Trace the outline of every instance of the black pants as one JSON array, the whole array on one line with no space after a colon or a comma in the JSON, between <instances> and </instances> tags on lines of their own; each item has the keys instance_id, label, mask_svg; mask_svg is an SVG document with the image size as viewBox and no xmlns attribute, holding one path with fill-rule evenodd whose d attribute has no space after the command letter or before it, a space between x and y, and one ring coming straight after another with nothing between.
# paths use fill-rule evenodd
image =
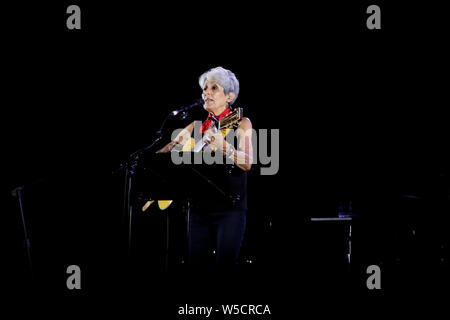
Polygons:
<instances>
[{"instance_id":1,"label":"black pants","mask_svg":"<svg viewBox=\"0 0 450 320\"><path fill-rule=\"evenodd\" d=\"M190 218L189 258L190 269L193 277L200 281L204 280L212 275L223 281L236 280L238 259L246 225L246 211L242 210L232 210L234 211L210 212L204 213L192 212Z\"/></svg>"}]
</instances>

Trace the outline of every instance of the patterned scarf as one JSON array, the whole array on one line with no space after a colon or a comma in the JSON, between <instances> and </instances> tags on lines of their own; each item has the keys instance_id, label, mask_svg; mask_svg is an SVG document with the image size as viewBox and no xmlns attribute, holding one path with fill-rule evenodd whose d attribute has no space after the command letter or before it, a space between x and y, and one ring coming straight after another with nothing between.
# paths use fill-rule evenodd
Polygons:
<instances>
[{"instance_id":1,"label":"patterned scarf","mask_svg":"<svg viewBox=\"0 0 450 320\"><path fill-rule=\"evenodd\" d=\"M211 128L212 124L217 120L219 121L221 120L229 114L231 113L231 108L229 107L227 107L219 116L215 117L213 113L209 113L208 117L207 118L202 124L201 128L200 129L200 133L202 133L202 134Z\"/></svg>"}]
</instances>

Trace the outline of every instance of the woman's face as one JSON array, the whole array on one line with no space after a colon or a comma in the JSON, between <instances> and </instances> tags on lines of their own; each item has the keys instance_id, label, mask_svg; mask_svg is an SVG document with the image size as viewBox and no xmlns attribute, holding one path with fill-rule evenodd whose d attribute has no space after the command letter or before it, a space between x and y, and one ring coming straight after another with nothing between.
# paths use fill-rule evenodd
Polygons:
<instances>
[{"instance_id":1,"label":"woman's face","mask_svg":"<svg viewBox=\"0 0 450 320\"><path fill-rule=\"evenodd\" d=\"M232 93L226 95L224 92L224 88L218 84L215 80L207 80L204 85L203 90L202 97L205 102L204 105L204 109L209 112L212 112L217 115L221 113L226 107L228 102L232 102Z\"/></svg>"}]
</instances>

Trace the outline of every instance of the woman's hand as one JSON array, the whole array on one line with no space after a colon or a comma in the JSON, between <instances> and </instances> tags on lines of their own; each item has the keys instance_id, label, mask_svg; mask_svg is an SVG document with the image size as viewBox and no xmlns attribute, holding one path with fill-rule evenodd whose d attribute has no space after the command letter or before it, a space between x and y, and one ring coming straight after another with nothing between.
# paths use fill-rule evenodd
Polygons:
<instances>
[{"instance_id":1,"label":"woman's hand","mask_svg":"<svg viewBox=\"0 0 450 320\"><path fill-rule=\"evenodd\" d=\"M204 133L204 136L208 138L205 142L211 147L213 147L221 151L225 151L227 146L227 143L220 132L215 133L210 129Z\"/></svg>"},{"instance_id":2,"label":"woman's hand","mask_svg":"<svg viewBox=\"0 0 450 320\"><path fill-rule=\"evenodd\" d=\"M195 122L193 122L190 124L180 132L174 140L170 142L162 148L159 150L155 152L157 153L167 153L171 151L175 146L179 145L183 145L190 140L191 135L194 127Z\"/></svg>"},{"instance_id":3,"label":"woman's hand","mask_svg":"<svg viewBox=\"0 0 450 320\"><path fill-rule=\"evenodd\" d=\"M177 144L175 141L173 141L169 143L159 150L155 152L157 153L167 153L171 151Z\"/></svg>"}]
</instances>

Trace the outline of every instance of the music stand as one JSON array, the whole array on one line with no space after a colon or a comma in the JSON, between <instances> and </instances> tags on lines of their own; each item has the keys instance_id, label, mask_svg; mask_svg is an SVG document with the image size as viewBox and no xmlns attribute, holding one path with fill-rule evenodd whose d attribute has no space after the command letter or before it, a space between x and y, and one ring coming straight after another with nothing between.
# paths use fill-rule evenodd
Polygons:
<instances>
[{"instance_id":1,"label":"music stand","mask_svg":"<svg viewBox=\"0 0 450 320\"><path fill-rule=\"evenodd\" d=\"M141 164L133 169L133 175L136 179L133 183L134 187L127 190L128 212L129 222L128 229L129 253L131 249L132 218L133 210L133 198L131 194L140 193L147 200L181 200L186 201L185 211L187 224L186 229L187 240L189 240L190 228L190 212L192 199L213 198L222 198L227 201L231 201L231 197L209 176L205 166L209 169L209 165L174 164L169 153L163 153L157 154L153 153L145 156ZM165 213L165 272L168 273L169 230L169 215Z\"/></svg>"}]
</instances>

